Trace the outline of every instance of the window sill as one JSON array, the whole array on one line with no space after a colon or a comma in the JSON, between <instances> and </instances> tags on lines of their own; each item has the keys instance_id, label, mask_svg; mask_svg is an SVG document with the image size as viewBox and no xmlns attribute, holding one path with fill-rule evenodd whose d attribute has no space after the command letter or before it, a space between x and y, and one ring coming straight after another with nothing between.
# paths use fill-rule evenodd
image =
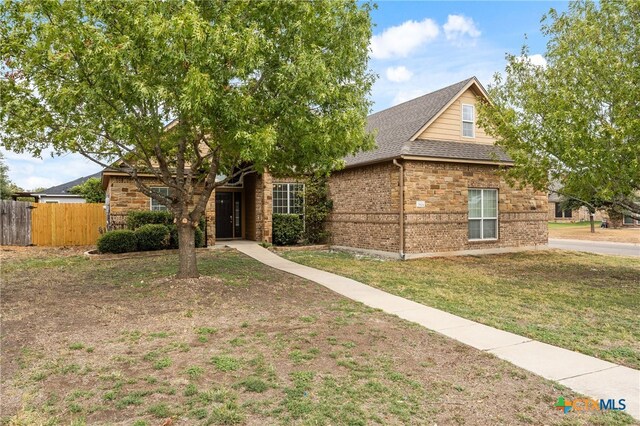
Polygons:
<instances>
[{"instance_id":1,"label":"window sill","mask_svg":"<svg viewBox=\"0 0 640 426\"><path fill-rule=\"evenodd\" d=\"M473 243L485 243L494 242L498 241L498 238L488 238L484 239L469 239L468 242Z\"/></svg>"}]
</instances>

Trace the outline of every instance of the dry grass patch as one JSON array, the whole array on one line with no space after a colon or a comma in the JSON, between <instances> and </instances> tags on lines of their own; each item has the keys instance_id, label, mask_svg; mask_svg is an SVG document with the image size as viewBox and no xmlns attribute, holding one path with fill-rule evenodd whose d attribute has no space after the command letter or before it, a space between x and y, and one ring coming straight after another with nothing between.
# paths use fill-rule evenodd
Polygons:
<instances>
[{"instance_id":1,"label":"dry grass patch","mask_svg":"<svg viewBox=\"0 0 640 426\"><path fill-rule=\"evenodd\" d=\"M621 228L617 229L611 228L600 228L600 222L596 223L595 233L590 233L590 226L589 222L577 222L575 223L549 223L549 238L586 240L602 241L640 244L640 228Z\"/></svg>"},{"instance_id":2,"label":"dry grass patch","mask_svg":"<svg viewBox=\"0 0 640 426\"><path fill-rule=\"evenodd\" d=\"M177 268L175 255L97 263L78 256L39 255L3 261L1 411L3 424L133 424L137 425L238 424L443 424L447 425L530 424L595 424L625 424L630 418L619 415L562 414L551 407L559 395L573 399L574 393L479 351L457 343L399 319L342 298L324 288L264 266L235 252L219 251L199 255L202 279L178 281L171 278Z\"/></svg>"},{"instance_id":3,"label":"dry grass patch","mask_svg":"<svg viewBox=\"0 0 640 426\"><path fill-rule=\"evenodd\" d=\"M379 260L342 253L316 252L289 252L284 255L291 260L346 276L403 297L501 329L634 368L640 368L640 327L637 319L640 308L640 260L575 252L545 251L498 255L422 259L403 262Z\"/></svg>"}]
</instances>

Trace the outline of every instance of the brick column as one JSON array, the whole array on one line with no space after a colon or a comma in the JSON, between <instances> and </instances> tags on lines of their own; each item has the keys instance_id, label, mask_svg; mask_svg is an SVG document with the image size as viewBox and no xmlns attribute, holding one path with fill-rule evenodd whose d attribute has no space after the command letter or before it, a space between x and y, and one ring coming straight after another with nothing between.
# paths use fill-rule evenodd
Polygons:
<instances>
[{"instance_id":1,"label":"brick column","mask_svg":"<svg viewBox=\"0 0 640 426\"><path fill-rule=\"evenodd\" d=\"M262 183L261 187L262 195L262 203L257 205L258 208L262 208L262 212L261 216L262 220L262 236L261 241L271 243L272 241L272 220L273 202L272 198L273 190L273 182L272 177L266 170L262 176Z\"/></svg>"},{"instance_id":2,"label":"brick column","mask_svg":"<svg viewBox=\"0 0 640 426\"><path fill-rule=\"evenodd\" d=\"M209 199L205 208L206 228L206 246L214 246L216 238L215 237L215 228L216 223L215 210L215 196L216 194L214 189Z\"/></svg>"}]
</instances>

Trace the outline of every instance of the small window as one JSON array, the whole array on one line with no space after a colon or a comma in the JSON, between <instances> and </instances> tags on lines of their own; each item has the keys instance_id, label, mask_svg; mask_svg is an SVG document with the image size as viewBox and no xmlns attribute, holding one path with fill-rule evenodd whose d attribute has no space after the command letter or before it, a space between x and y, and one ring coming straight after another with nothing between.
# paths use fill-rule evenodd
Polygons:
<instances>
[{"instance_id":1,"label":"small window","mask_svg":"<svg viewBox=\"0 0 640 426\"><path fill-rule=\"evenodd\" d=\"M277 183L273 185L273 214L297 214L302 215L304 212L304 184L298 183Z\"/></svg>"},{"instance_id":2,"label":"small window","mask_svg":"<svg viewBox=\"0 0 640 426\"><path fill-rule=\"evenodd\" d=\"M468 216L469 220L468 224L469 240L497 239L498 235L498 191L494 189L470 189L468 192Z\"/></svg>"},{"instance_id":3,"label":"small window","mask_svg":"<svg viewBox=\"0 0 640 426\"><path fill-rule=\"evenodd\" d=\"M166 211L168 210L166 206L153 198L149 198L151 199L151 210L154 211ZM151 190L160 194L167 196L169 195L169 191L167 187L152 187Z\"/></svg>"},{"instance_id":4,"label":"small window","mask_svg":"<svg viewBox=\"0 0 640 426\"><path fill-rule=\"evenodd\" d=\"M623 218L623 224L628 225L634 225L634 219L630 216L625 215Z\"/></svg>"},{"instance_id":5,"label":"small window","mask_svg":"<svg viewBox=\"0 0 640 426\"><path fill-rule=\"evenodd\" d=\"M475 125L474 127L475 119L475 109L474 105L466 104L462 104L462 136L464 137L475 138Z\"/></svg>"},{"instance_id":6,"label":"small window","mask_svg":"<svg viewBox=\"0 0 640 426\"><path fill-rule=\"evenodd\" d=\"M555 218L563 218L563 211L560 203L555 203Z\"/></svg>"}]
</instances>

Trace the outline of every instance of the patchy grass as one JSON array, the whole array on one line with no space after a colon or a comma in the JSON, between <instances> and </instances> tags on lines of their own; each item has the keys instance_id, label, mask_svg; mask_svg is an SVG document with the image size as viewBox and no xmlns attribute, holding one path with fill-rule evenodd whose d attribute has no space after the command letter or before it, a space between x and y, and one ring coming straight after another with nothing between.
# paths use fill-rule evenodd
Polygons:
<instances>
[{"instance_id":1,"label":"patchy grass","mask_svg":"<svg viewBox=\"0 0 640 426\"><path fill-rule=\"evenodd\" d=\"M616 242L640 244L640 228L623 227L618 229L610 228L600 228L600 222L595 223L595 233L590 233L590 222L585 222L563 223L549 222L549 238L571 239Z\"/></svg>"},{"instance_id":2,"label":"patchy grass","mask_svg":"<svg viewBox=\"0 0 640 426\"><path fill-rule=\"evenodd\" d=\"M199 265L203 278L188 280L173 280L177 258L173 255L105 262L90 261L63 251L32 251L32 256L2 258L2 396L0 400L1 424L132 424L136 425L179 424L460 424L561 424L569 418L552 407L558 397L575 398L577 394L493 357L376 310L348 301L321 287L264 266L232 251L219 251L199 254ZM572 413L570 424L629 424L629 417L615 413L600 414Z\"/></svg>"},{"instance_id":3,"label":"patchy grass","mask_svg":"<svg viewBox=\"0 0 640 426\"><path fill-rule=\"evenodd\" d=\"M553 251L484 256L424 259L401 262L360 258L344 253L291 251L283 254L288 259L352 278L397 295L473 320L501 329L634 368L640 368L640 327L637 319L640 308L640 260L610 256Z\"/></svg>"}]
</instances>

